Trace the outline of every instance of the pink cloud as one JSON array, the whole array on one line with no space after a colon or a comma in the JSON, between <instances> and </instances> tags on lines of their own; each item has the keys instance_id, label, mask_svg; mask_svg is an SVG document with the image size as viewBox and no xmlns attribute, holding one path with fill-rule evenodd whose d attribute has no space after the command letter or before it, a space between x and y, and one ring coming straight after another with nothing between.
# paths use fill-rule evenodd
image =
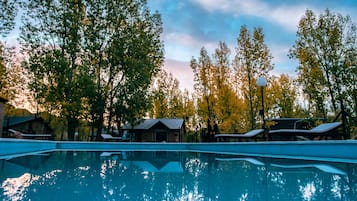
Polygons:
<instances>
[{"instance_id":1,"label":"pink cloud","mask_svg":"<svg viewBox=\"0 0 357 201\"><path fill-rule=\"evenodd\" d=\"M183 92L184 89L190 90L188 91L193 92L193 83L194 85L193 76L193 72L190 66L190 62L173 60L174 59L166 59L164 65L164 69L168 72L172 74L173 76L174 77L179 80L180 84L180 88Z\"/></svg>"}]
</instances>

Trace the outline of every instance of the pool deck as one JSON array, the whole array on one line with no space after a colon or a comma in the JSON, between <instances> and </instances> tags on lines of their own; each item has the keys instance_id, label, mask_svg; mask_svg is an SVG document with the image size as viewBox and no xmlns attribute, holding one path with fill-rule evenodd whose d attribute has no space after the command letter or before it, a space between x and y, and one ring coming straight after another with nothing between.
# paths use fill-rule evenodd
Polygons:
<instances>
[{"instance_id":1,"label":"pool deck","mask_svg":"<svg viewBox=\"0 0 357 201\"><path fill-rule=\"evenodd\" d=\"M29 154L52 151L136 151L186 151L212 153L234 154L248 156L257 156L281 158L301 159L340 162L357 163L357 140L321 141L288 141L281 142L277 141L271 142L248 142L194 143L145 143L123 142L82 142L33 140L11 139L0 138L0 159L6 159Z\"/></svg>"}]
</instances>

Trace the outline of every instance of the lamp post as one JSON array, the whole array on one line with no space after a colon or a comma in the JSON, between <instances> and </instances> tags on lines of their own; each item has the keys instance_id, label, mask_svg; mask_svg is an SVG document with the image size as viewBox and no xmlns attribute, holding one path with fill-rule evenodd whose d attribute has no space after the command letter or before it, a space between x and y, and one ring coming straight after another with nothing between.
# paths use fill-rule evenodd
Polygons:
<instances>
[{"instance_id":1,"label":"lamp post","mask_svg":"<svg viewBox=\"0 0 357 201\"><path fill-rule=\"evenodd\" d=\"M260 110L260 114L262 117L263 123L262 128L263 128L266 135L266 139L268 140L268 138L266 130L266 125L264 111L265 113L264 106L264 87L266 87L267 83L267 81L265 77L259 77L256 82L257 86L259 86L261 89L261 99L262 109Z\"/></svg>"}]
</instances>

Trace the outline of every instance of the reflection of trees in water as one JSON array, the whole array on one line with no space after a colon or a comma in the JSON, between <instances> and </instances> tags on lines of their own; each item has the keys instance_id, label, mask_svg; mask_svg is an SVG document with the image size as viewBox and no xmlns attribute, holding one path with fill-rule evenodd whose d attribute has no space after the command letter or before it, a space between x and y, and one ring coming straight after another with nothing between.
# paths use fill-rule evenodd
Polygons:
<instances>
[{"instance_id":1,"label":"reflection of trees in water","mask_svg":"<svg viewBox=\"0 0 357 201\"><path fill-rule=\"evenodd\" d=\"M24 168L23 174L30 173L33 179L29 181L30 185L24 190L22 198L49 200L189 200L313 200L353 200L357 195L357 164L325 163L341 170L347 174L334 174L322 171L312 166L307 168L285 168L273 164L280 163L286 163L305 164L305 161L278 160L266 158L254 158L250 160L240 157L233 160L217 160L220 155L200 153L179 152L137 152L115 153L108 157L100 157L98 152L55 152L45 160L43 165L36 169ZM173 161L180 162L175 164L181 164L182 172L179 168L174 172L169 173L166 165ZM229 156L228 159L234 159L236 156Z\"/></svg>"},{"instance_id":2,"label":"reflection of trees in water","mask_svg":"<svg viewBox=\"0 0 357 201\"><path fill-rule=\"evenodd\" d=\"M268 165L267 171L268 173L268 194L269 200L352 200L357 196L356 191L357 186L356 181L357 174L356 173L356 165L346 164L330 164L335 165L340 169L346 172L346 175L333 174L319 170L315 168L304 168L288 169L272 167ZM347 173L351 171L351 174Z\"/></svg>"},{"instance_id":3,"label":"reflection of trees in water","mask_svg":"<svg viewBox=\"0 0 357 201\"><path fill-rule=\"evenodd\" d=\"M221 200L232 200L233 198L237 199L239 198L242 200L264 200L264 188L262 188L265 178L261 171L262 167L254 165L247 161L243 160L234 160L232 161L218 161L217 169L215 175L217 186L215 191Z\"/></svg>"}]
</instances>

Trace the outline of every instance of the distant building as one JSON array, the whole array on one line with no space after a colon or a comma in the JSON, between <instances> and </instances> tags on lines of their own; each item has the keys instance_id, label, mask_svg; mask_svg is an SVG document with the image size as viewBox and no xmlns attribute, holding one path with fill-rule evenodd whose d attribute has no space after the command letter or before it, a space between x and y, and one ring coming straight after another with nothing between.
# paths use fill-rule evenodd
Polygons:
<instances>
[{"instance_id":1,"label":"distant building","mask_svg":"<svg viewBox=\"0 0 357 201\"><path fill-rule=\"evenodd\" d=\"M10 133L11 132L6 132L10 129L11 129L27 134L52 134L53 132L48 123L44 121L44 119L38 116L32 115L30 116L21 116L5 117L5 118L2 125L3 125L3 137L12 137Z\"/></svg>"},{"instance_id":2,"label":"distant building","mask_svg":"<svg viewBox=\"0 0 357 201\"><path fill-rule=\"evenodd\" d=\"M186 132L185 125L185 121L182 119L173 119L166 118L162 119L144 119L140 121L137 125L132 126L129 124L125 125L122 129L124 139L126 137L132 141L141 142L182 142L184 136Z\"/></svg>"}]
</instances>

